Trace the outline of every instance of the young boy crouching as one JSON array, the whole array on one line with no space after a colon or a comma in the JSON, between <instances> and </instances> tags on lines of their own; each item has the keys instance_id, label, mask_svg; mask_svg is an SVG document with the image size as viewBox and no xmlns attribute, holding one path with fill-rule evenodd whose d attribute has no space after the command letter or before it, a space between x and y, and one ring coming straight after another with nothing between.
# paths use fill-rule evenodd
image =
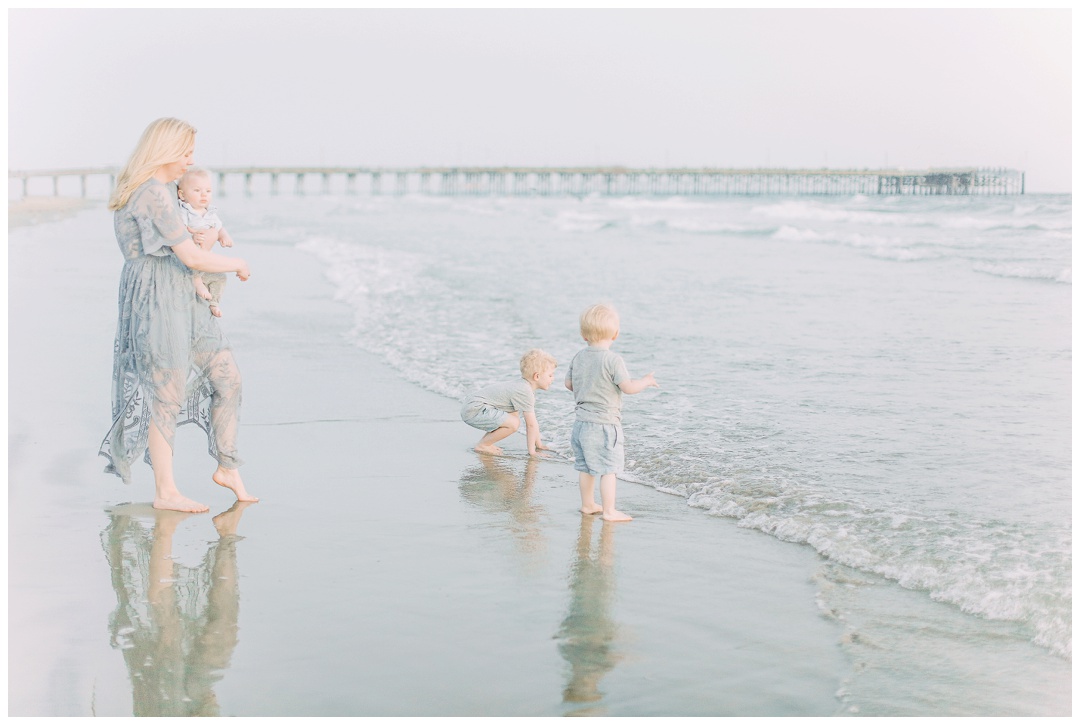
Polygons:
<instances>
[{"instance_id":1,"label":"young boy crouching","mask_svg":"<svg viewBox=\"0 0 1080 725\"><path fill-rule=\"evenodd\" d=\"M486 433L473 449L479 453L502 454L502 449L494 445L519 429L522 415L525 419L528 454L535 456L541 451L550 449L543 445L535 411L535 393L537 389L548 390L553 381L557 363L554 357L539 349L532 349L525 353L520 362L521 377L511 382L493 384L482 389L464 399L461 411L462 421Z\"/></svg>"}]
</instances>

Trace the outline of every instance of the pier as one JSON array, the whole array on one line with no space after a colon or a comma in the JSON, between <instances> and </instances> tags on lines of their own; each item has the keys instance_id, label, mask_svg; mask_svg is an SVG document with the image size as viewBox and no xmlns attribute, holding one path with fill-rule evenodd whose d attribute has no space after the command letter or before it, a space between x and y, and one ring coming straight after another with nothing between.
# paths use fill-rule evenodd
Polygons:
<instances>
[{"instance_id":1,"label":"pier","mask_svg":"<svg viewBox=\"0 0 1080 725\"><path fill-rule=\"evenodd\" d=\"M1010 195L1024 194L1024 172L1003 168L962 168L911 170L770 169L578 167L416 167L402 168L313 166L309 167L221 167L213 169L218 197L236 193L342 194L465 196L629 196L838 195ZM20 189L22 197L48 190L55 196L76 194L86 198L92 185L95 195L107 196L115 183L117 168L87 168L81 169L30 171L9 170L9 198Z\"/></svg>"}]
</instances>

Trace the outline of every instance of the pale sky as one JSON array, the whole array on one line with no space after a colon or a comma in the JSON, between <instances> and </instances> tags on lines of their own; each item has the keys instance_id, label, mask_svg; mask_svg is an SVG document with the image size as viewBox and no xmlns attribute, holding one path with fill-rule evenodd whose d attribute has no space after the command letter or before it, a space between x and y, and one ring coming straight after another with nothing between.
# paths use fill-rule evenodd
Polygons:
<instances>
[{"instance_id":1,"label":"pale sky","mask_svg":"<svg viewBox=\"0 0 1080 725\"><path fill-rule=\"evenodd\" d=\"M389 10L9 10L9 169L36 169L118 165L125 161L146 124L160 116L178 116L198 127L196 161L202 165L575 165L881 168L1003 166L1026 171L1028 192L1071 192L1071 10Z\"/></svg>"}]
</instances>

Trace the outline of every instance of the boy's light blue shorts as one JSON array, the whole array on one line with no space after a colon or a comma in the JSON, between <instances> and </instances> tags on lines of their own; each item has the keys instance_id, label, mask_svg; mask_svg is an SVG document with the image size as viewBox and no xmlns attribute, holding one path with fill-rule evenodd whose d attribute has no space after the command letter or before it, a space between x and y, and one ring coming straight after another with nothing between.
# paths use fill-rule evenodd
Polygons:
<instances>
[{"instance_id":1,"label":"boy's light blue shorts","mask_svg":"<svg viewBox=\"0 0 1080 725\"><path fill-rule=\"evenodd\" d=\"M575 459L574 469L594 476L623 473L624 465L624 438L621 424L606 424L575 421L571 436L571 445Z\"/></svg>"},{"instance_id":2,"label":"boy's light blue shorts","mask_svg":"<svg viewBox=\"0 0 1080 725\"><path fill-rule=\"evenodd\" d=\"M461 409L461 418L466 423L485 432L490 432L498 429L510 414L485 403L466 402Z\"/></svg>"}]
</instances>

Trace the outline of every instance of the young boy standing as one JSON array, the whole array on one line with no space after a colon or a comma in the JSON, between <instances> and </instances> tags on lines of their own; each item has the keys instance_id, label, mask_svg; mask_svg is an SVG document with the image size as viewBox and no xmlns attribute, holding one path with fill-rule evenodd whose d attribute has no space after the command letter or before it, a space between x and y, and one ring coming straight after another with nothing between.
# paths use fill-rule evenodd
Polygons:
<instances>
[{"instance_id":1,"label":"young boy standing","mask_svg":"<svg viewBox=\"0 0 1080 725\"><path fill-rule=\"evenodd\" d=\"M525 353L520 362L521 378L508 383L497 383L482 389L463 400L461 415L464 422L486 432L473 450L483 453L501 454L503 450L494 444L518 430L521 416L525 418L528 454L535 456L541 450L551 450L542 444L540 431L535 414L535 393L536 389L547 390L552 384L557 363L554 357L540 349L532 349Z\"/></svg>"},{"instance_id":2,"label":"young boy standing","mask_svg":"<svg viewBox=\"0 0 1080 725\"><path fill-rule=\"evenodd\" d=\"M629 521L633 518L615 509L617 475L624 470L624 438L621 425L621 394L636 394L649 387L659 387L652 373L632 381L621 356L609 350L619 334L619 318L615 309L609 305L597 304L585 309L580 318L581 336L590 345L573 356L564 383L574 393L576 402L576 419L572 430L571 443L575 458L575 470L579 471L579 484L582 503L581 512L585 514L601 514L606 521ZM602 505L596 505L594 494L595 479L599 475Z\"/></svg>"}]
</instances>

